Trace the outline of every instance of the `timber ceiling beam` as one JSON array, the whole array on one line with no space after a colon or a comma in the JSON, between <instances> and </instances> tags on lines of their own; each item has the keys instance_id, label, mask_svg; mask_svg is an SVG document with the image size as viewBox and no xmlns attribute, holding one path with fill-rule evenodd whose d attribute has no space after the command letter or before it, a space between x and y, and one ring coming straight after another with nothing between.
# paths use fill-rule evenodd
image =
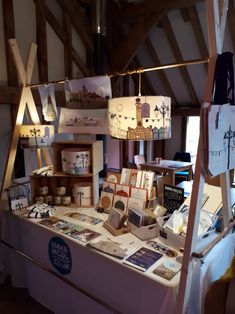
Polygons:
<instances>
[{"instance_id":1,"label":"timber ceiling beam","mask_svg":"<svg viewBox=\"0 0 235 314\"><path fill-rule=\"evenodd\" d=\"M39 80L40 82L44 82L48 81L48 68L47 47L47 40L46 21L45 4L45 0L34 0L35 4L36 14L36 41L38 46L37 51L38 68L39 72Z\"/></svg>"},{"instance_id":2,"label":"timber ceiling beam","mask_svg":"<svg viewBox=\"0 0 235 314\"><path fill-rule=\"evenodd\" d=\"M143 2L137 3L131 3L123 4L120 8L118 14L118 15L123 23L128 23L132 21L134 21L139 18L143 18L148 15L149 15L150 11L153 14L158 12L162 10L170 11L171 10L180 9L188 7L200 2L204 2L204 0L148 0Z\"/></svg>"},{"instance_id":3,"label":"timber ceiling beam","mask_svg":"<svg viewBox=\"0 0 235 314\"><path fill-rule=\"evenodd\" d=\"M178 103L174 92L171 86L166 74L164 70L159 70L158 72L160 79L161 80L167 95L172 98L172 103L176 106L178 106ZM145 41L145 44L148 50L149 54L153 60L155 66L160 66L161 64L159 58L151 40L150 37L147 37Z\"/></svg>"},{"instance_id":4,"label":"timber ceiling beam","mask_svg":"<svg viewBox=\"0 0 235 314\"><path fill-rule=\"evenodd\" d=\"M235 50L235 12L234 5L232 1L229 1L228 19L228 24L231 37L232 41L233 49L234 52Z\"/></svg>"},{"instance_id":5,"label":"timber ceiling beam","mask_svg":"<svg viewBox=\"0 0 235 314\"><path fill-rule=\"evenodd\" d=\"M13 58L10 49L8 42L9 39L15 38L15 30L14 15L13 0L2 0L3 20L4 31L5 43L5 49L6 59L7 73L8 85L11 86L16 86L19 84L18 80L18 76Z\"/></svg>"},{"instance_id":6,"label":"timber ceiling beam","mask_svg":"<svg viewBox=\"0 0 235 314\"><path fill-rule=\"evenodd\" d=\"M0 86L0 107L2 105L1 104L8 105L12 105L12 107L17 107L21 93L21 87L14 87ZM65 92L62 90L55 90L55 93L56 103L58 107L65 107L66 105L65 96ZM37 106L41 107L41 99L37 88L32 88L31 90L33 95L34 101L36 105ZM98 105L93 103L92 103L88 105L87 109L100 109L104 108L103 104ZM106 109L108 105L105 105Z\"/></svg>"},{"instance_id":7,"label":"timber ceiling beam","mask_svg":"<svg viewBox=\"0 0 235 314\"><path fill-rule=\"evenodd\" d=\"M184 61L179 47L172 28L169 20L167 16L165 16L162 20L161 22L165 33L167 37L173 53L177 63L183 62ZM194 106L200 105L195 91L191 80L190 76L186 67L180 67L179 70L181 73L185 83L192 102Z\"/></svg>"},{"instance_id":8,"label":"timber ceiling beam","mask_svg":"<svg viewBox=\"0 0 235 314\"><path fill-rule=\"evenodd\" d=\"M67 78L71 78L73 77L72 56L72 30L71 19L69 15L66 11L63 11L63 22L64 30L66 34L66 39L64 43L64 65L65 77Z\"/></svg>"},{"instance_id":9,"label":"timber ceiling beam","mask_svg":"<svg viewBox=\"0 0 235 314\"><path fill-rule=\"evenodd\" d=\"M144 41L148 35L151 28L161 19L164 14L165 16L165 11L159 11L152 14L150 11L149 14L143 18L139 19L130 25L126 36L123 35L122 38L119 38L119 44L116 49L110 55L110 65L112 71L121 71L125 69L136 54L136 52L139 47Z\"/></svg>"},{"instance_id":10,"label":"timber ceiling beam","mask_svg":"<svg viewBox=\"0 0 235 314\"><path fill-rule=\"evenodd\" d=\"M18 76L13 57L11 53L9 43L8 45L8 40L12 38L15 38L15 30L14 15L13 0L2 0L3 21L4 31L5 48L6 62L7 74L8 86L17 86L19 85ZM15 108L12 107L11 111L12 125L13 127L16 116L16 112Z\"/></svg>"},{"instance_id":11,"label":"timber ceiling beam","mask_svg":"<svg viewBox=\"0 0 235 314\"><path fill-rule=\"evenodd\" d=\"M87 50L93 51L92 34L91 24L87 19L83 11L82 10L80 5L78 5L77 1L73 0L57 0L57 1L61 6L64 9L68 12L71 18L72 24L76 30L80 37L84 45Z\"/></svg>"},{"instance_id":12,"label":"timber ceiling beam","mask_svg":"<svg viewBox=\"0 0 235 314\"><path fill-rule=\"evenodd\" d=\"M68 34L66 33L66 29L64 30L63 28L52 13L46 5L45 7L46 17L47 21L57 35L65 46L67 42L67 38ZM90 71L89 70L84 62L73 47L71 49L72 58L75 63L82 73L83 75L88 76L90 75Z\"/></svg>"},{"instance_id":13,"label":"timber ceiling beam","mask_svg":"<svg viewBox=\"0 0 235 314\"><path fill-rule=\"evenodd\" d=\"M208 58L209 55L206 43L204 37L203 31L201 25L197 11L195 6L192 6L187 8L188 13L190 20L192 24L192 27L197 44L199 50L201 55L201 58L204 59ZM208 67L208 65L206 62L204 65L205 70L207 71Z\"/></svg>"}]
</instances>

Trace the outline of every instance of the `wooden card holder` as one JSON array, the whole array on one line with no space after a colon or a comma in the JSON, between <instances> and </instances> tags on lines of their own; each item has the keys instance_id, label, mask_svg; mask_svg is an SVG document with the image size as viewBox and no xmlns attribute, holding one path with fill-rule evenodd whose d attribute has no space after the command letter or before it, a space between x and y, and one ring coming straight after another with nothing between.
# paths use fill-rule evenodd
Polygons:
<instances>
[{"instance_id":1,"label":"wooden card holder","mask_svg":"<svg viewBox=\"0 0 235 314\"><path fill-rule=\"evenodd\" d=\"M130 231L130 227L129 226L125 226L119 229L115 229L109 224L105 221L103 225L104 228L109 231L112 235L117 236L127 233Z\"/></svg>"}]
</instances>

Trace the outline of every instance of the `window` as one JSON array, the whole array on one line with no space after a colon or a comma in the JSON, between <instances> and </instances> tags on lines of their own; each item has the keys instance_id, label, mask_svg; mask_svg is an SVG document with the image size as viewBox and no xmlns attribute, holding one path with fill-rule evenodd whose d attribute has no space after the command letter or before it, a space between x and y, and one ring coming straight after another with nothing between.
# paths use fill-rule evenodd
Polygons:
<instances>
[{"instance_id":1,"label":"window","mask_svg":"<svg viewBox=\"0 0 235 314\"><path fill-rule=\"evenodd\" d=\"M191 155L191 160L194 164L195 166L197 150L199 138L200 124L200 117L198 116L189 116L187 120L186 139L186 151L190 153Z\"/></svg>"}]
</instances>

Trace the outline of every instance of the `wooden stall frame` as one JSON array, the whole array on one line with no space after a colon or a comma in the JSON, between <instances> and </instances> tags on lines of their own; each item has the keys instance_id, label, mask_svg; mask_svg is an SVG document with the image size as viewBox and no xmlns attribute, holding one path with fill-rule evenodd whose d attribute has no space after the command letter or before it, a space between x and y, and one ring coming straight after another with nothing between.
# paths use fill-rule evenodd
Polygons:
<instances>
[{"instance_id":1,"label":"wooden stall frame","mask_svg":"<svg viewBox=\"0 0 235 314\"><path fill-rule=\"evenodd\" d=\"M196 245L198 228L200 215L200 211L203 194L203 190L205 179L202 170L202 156L203 144L202 135L203 131L201 127L195 170L195 174L192 191L189 214L187 233L185 243L182 267L181 272L180 283L178 293L176 313L179 314L186 313L188 309L188 305L190 289L192 282L192 274L193 270L192 259L192 253L194 252ZM208 26L209 46L210 55L207 79L205 90L204 101L201 107L200 117L202 118L202 113L204 108L210 108L213 89L214 75L217 55L222 52L223 41L225 28L228 5L228 0L206 0L206 10ZM220 175L223 210L223 229L227 229L231 218L230 184L229 181L229 171L221 174Z\"/></svg>"},{"instance_id":2,"label":"wooden stall frame","mask_svg":"<svg viewBox=\"0 0 235 314\"><path fill-rule=\"evenodd\" d=\"M20 80L22 85L20 95L17 111L15 125L13 130L11 143L9 148L7 160L2 182L0 198L2 200L4 197L4 193L6 189L10 186L16 154L20 133L20 129L22 124L26 107L27 106L33 124L40 124L40 120L33 97L31 89L29 85L31 80L36 56L37 46L35 43L31 43L27 60L26 69L24 66L16 39L9 39L8 41L10 46L13 57ZM50 157L47 150L43 148L42 151L43 157L47 165L50 163ZM41 153L40 149L37 149L37 157L39 168L42 164L41 159Z\"/></svg>"},{"instance_id":3,"label":"wooden stall frame","mask_svg":"<svg viewBox=\"0 0 235 314\"><path fill-rule=\"evenodd\" d=\"M203 189L205 179L202 173L202 156L201 151L203 147L202 136L201 131L199 141L194 180L189 214L188 229L185 244L178 296L176 312L178 314L185 313L187 310L189 293L192 279L192 253L194 252L196 243ZM4 191L10 184L19 136L20 126L21 126L26 105L27 104L33 124L40 123L39 117L33 99L31 90L29 85L32 75L33 66L36 53L36 45L31 43L26 69L25 71L17 44L15 39L10 39L10 44L18 72L23 86L22 87L15 125L5 171L1 191L1 200ZM201 115L204 108L210 107L217 53L221 53L226 22L228 4L228 0L205 0L208 26L210 53L208 72L203 105L201 107ZM228 228L231 216L229 174L230 173L226 172L220 175L221 181L221 190L222 194L224 229ZM168 68L165 66L153 68L152 70L157 70L161 68ZM170 67L176 67L182 65L175 64ZM119 73L113 75L121 75L121 71ZM181 64L186 66L186 63ZM149 72L149 69L144 70Z\"/></svg>"}]
</instances>

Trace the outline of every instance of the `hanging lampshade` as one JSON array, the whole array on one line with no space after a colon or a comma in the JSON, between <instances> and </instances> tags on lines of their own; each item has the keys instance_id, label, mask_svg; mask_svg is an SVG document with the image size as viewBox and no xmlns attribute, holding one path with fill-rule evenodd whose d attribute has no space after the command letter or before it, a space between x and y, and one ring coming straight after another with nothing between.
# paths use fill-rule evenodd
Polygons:
<instances>
[{"instance_id":1,"label":"hanging lampshade","mask_svg":"<svg viewBox=\"0 0 235 314\"><path fill-rule=\"evenodd\" d=\"M109 105L108 114L110 135L115 138L133 140L154 140L169 139L171 136L171 101L169 97L157 96L135 96L131 97L124 97L109 99Z\"/></svg>"},{"instance_id":2,"label":"hanging lampshade","mask_svg":"<svg viewBox=\"0 0 235 314\"><path fill-rule=\"evenodd\" d=\"M38 148L50 146L54 139L54 133L55 135L54 126L52 125L22 125L20 129L20 135L21 145L23 148L32 147L37 147Z\"/></svg>"}]
</instances>

